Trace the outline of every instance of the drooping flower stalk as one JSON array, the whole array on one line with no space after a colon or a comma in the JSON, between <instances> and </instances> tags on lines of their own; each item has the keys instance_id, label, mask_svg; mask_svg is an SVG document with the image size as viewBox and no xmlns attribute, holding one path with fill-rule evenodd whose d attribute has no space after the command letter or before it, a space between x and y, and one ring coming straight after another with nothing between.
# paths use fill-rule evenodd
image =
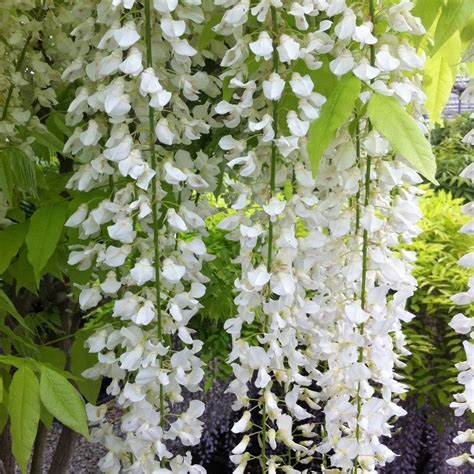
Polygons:
<instances>
[{"instance_id":1,"label":"drooping flower stalk","mask_svg":"<svg viewBox=\"0 0 474 474\"><path fill-rule=\"evenodd\" d=\"M158 342L164 346L162 322L161 291L161 283L159 227L159 175L155 174L153 178L151 190L151 198L153 222L153 237L154 259L155 286ZM147 68L153 68L152 37L152 20L151 15L150 0L144 0L145 24L146 62ZM157 170L157 160L155 146L156 139L154 133L155 125L155 112L153 107L149 103L148 108L148 142L151 165L152 170ZM165 424L164 391L161 382L159 389L160 423L161 429L164 430ZM159 368L162 369L162 357L160 354L159 359Z\"/></svg>"},{"instance_id":2,"label":"drooping flower stalk","mask_svg":"<svg viewBox=\"0 0 474 474\"><path fill-rule=\"evenodd\" d=\"M354 5L343 12L343 18L333 30L336 36L361 42L360 54L351 49L351 59L335 58L334 70L354 74L362 83L362 91L355 105L355 138L350 134L354 127L342 127L321 165L317 182L320 207L328 220L327 233L329 238L324 245L321 260L324 270L321 284L326 286L317 299L321 307L320 324L326 338L319 356L328 366L315 378L321 388L320 401L324 404L325 426L323 442L318 449L327 456L324 468L345 472L372 471L394 459L394 455L382 442L383 436L389 436L393 420L405 412L394 403L406 389L397 379L395 368L401 364L400 355L407 354L400 322L414 317L404 310L406 301L416 288L416 283L410 274L413 256L407 253L397 254L395 248L399 242L412 238L417 232L416 223L420 216L416 201L416 184L421 179L397 156L393 156L388 143L371 125L367 117L360 115L364 105L373 94L393 95L401 101L413 102L417 113L422 97L416 79L411 83L404 76L404 70L412 71L420 66L420 59L408 43L390 42L387 35L376 38L373 34L376 2L369 2L370 20L366 16L367 5ZM421 33L420 23L409 14L410 5L400 4L380 9L377 17L389 31L402 28L413 33ZM411 93L407 101L405 93L405 86ZM407 219L400 212L405 207Z\"/></svg>"},{"instance_id":3,"label":"drooping flower stalk","mask_svg":"<svg viewBox=\"0 0 474 474\"><path fill-rule=\"evenodd\" d=\"M468 337L462 342L467 359L455 365L459 372L457 379L459 383L463 388L462 392L454 394L455 401L450 404L456 416L462 416L467 412L474 413L474 319L466 317L463 313L458 313L451 319L450 326L459 334ZM458 467L467 464L474 467L474 428L463 431L459 431L453 442L457 444L470 444L469 451L447 460L448 464L454 467ZM452 296L452 300L456 305L465 306L474 303L474 274L469 279L467 291ZM459 264L467 268L474 268L474 251L460 258ZM474 163L470 163L461 173L461 177L470 180L474 185ZM474 235L474 219L461 227L460 232L470 235ZM474 218L474 202L468 202L461 208L467 216ZM474 128L463 139L464 143L474 146Z\"/></svg>"},{"instance_id":4,"label":"drooping flower stalk","mask_svg":"<svg viewBox=\"0 0 474 474\"><path fill-rule=\"evenodd\" d=\"M262 2L251 9L242 2L234 2L224 14L221 23L215 27L230 45L221 63L224 69L222 77L230 77L229 86L235 92L215 106L231 135L222 136L219 143L229 164L230 188L235 192L232 207L236 212L222 221L219 228L229 231L228 237L240 241L240 254L237 261L241 266L243 276L236 282L238 315L226 321L226 329L232 335L233 347L230 357L235 377L228 390L236 395L235 409L245 409L242 417L233 427L234 433L243 433L242 441L233 451L232 460L238 465L236 472L244 472L249 462L259 463L261 472L273 472L277 469L294 469L301 464L310 463L314 452L310 423L299 423L312 417L302 403L314 406L315 392L310 390L309 367L311 363L305 352L311 343L311 334L302 335L308 328L306 315L307 293L314 282L304 274L304 240L296 235L297 225L305 214L312 212L315 202L312 192L314 186L304 145L310 122L316 118L325 99L315 91L309 68L316 62L317 46L311 44L312 33L304 15L317 15L319 10L315 8L303 13L298 10L299 4L287 2L283 5L266 5ZM285 87L295 93L295 103L289 108L280 106ZM256 460L246 450L253 435L259 440L260 456ZM242 27L250 18L255 16L260 28L249 33ZM288 27L285 17L288 13L298 15L297 30ZM307 73L292 73L292 67L300 58ZM245 337L245 332L254 330L254 337ZM294 189L294 194L285 192L285 187ZM307 339L300 346L298 337ZM253 60L257 67L250 68ZM306 227L314 228L311 221Z\"/></svg>"},{"instance_id":5,"label":"drooping flower stalk","mask_svg":"<svg viewBox=\"0 0 474 474\"><path fill-rule=\"evenodd\" d=\"M204 261L211 258L202 239L206 233L205 219L211 212L207 199L196 200L194 195L215 190L218 169L215 159L211 159L195 144L209 131L211 118L208 103L196 104L205 89L207 97L217 93L206 74L192 75L193 58L200 53L190 45L194 38L187 28L188 22L199 21L204 14L197 4L190 18L177 2L155 1L145 0L141 2L104 2L97 9L97 48L76 67L84 69L88 77L70 107L70 122L79 124L84 113L89 117L86 123L74 131L66 146L81 164L68 184L82 192L100 187L112 180L114 184L112 197L80 206L66 224L79 229L79 237L88 242L72 250L69 261L83 269L92 268L91 284L81 288L79 300L83 310L91 309L106 298L113 298L111 312L112 322L96 331L87 342L90 351L98 354L98 364L84 373L89 377L108 376L112 381L107 389L122 410L121 439L104 419L105 407L89 407L95 440L104 444L109 451L98 465L103 472L177 472L202 472L204 468L192 464L190 452L180 456L169 449L178 439L183 447L195 445L201 436L203 403L194 399L183 410L175 405L183 401L183 391L196 392L203 377L202 363L196 355L203 343L193 338L188 323L199 310L207 279L201 272Z\"/></svg>"},{"instance_id":6,"label":"drooping flower stalk","mask_svg":"<svg viewBox=\"0 0 474 474\"><path fill-rule=\"evenodd\" d=\"M262 417L261 428L262 432L261 451L261 466L264 474L267 472L267 458L266 454L267 446L267 408L265 402L262 405ZM278 71L279 65L276 39L277 37L277 14L276 7L271 6L270 29L273 43L272 60L274 71ZM270 166L270 191L269 200L275 198L276 184L277 148L275 141L272 141L271 147ZM269 274L272 270L274 237L273 236L273 223L269 217L268 228L268 244L266 269ZM273 128L275 136L278 136L278 102L271 103L272 111ZM269 324L269 315L265 312L263 328L263 334L267 333ZM271 291L269 286L269 293L267 301L271 298ZM264 349L268 350L268 344Z\"/></svg>"}]
</instances>

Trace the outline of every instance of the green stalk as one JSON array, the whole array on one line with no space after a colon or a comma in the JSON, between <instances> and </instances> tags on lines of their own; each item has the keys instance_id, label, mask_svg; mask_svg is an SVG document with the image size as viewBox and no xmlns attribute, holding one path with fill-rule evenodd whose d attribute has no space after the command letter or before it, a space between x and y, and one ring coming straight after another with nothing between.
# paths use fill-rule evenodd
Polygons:
<instances>
[{"instance_id":1,"label":"green stalk","mask_svg":"<svg viewBox=\"0 0 474 474\"><path fill-rule=\"evenodd\" d=\"M19 57L15 68L15 72L17 72L21 69L24 59L26 55L27 48L31 39L30 34L27 38ZM2 114L1 121L5 120L7 115L8 110L11 100L14 88L13 82L8 89L7 95Z\"/></svg>"},{"instance_id":2,"label":"green stalk","mask_svg":"<svg viewBox=\"0 0 474 474\"><path fill-rule=\"evenodd\" d=\"M160 257L159 234L159 209L157 200L158 196L158 186L159 182L158 173L156 173L153 179L152 186L152 207L153 229L154 253L155 283L157 323L158 340L163 344L161 301ZM148 67L153 67L153 60L151 39L152 35L151 28L151 15L150 0L144 0L145 20L146 63ZM151 167L156 172L157 164L157 160L155 148L154 128L155 124L155 115L153 107L149 106L148 109L149 131L149 148L151 160ZM164 417L164 392L162 384L160 384L159 396L160 412L160 424L162 429L164 429L165 418ZM162 358L160 355L159 360L159 367L162 368Z\"/></svg>"},{"instance_id":3,"label":"green stalk","mask_svg":"<svg viewBox=\"0 0 474 474\"><path fill-rule=\"evenodd\" d=\"M262 431L261 458L262 474L267 474L266 452L267 436L267 415L265 401L262 408ZM270 175L270 198L274 196L276 185L276 172L277 150L275 142L273 140L271 148ZM275 37L275 33L277 22L277 13L275 7L271 7L271 28L274 34L272 59L274 72L278 70L278 54L276 48L277 46ZM273 259L273 246L274 234L273 223L270 219L268 230L267 268L267 272L271 271ZM278 102L274 101L272 105L273 126L276 138L278 132ZM263 332L267 332L269 322L267 313L265 314Z\"/></svg>"},{"instance_id":4,"label":"green stalk","mask_svg":"<svg viewBox=\"0 0 474 474\"><path fill-rule=\"evenodd\" d=\"M366 310L366 294L368 262L368 232L365 228L363 232L362 251L362 265L361 288L360 298L361 302L361 309ZM372 161L370 156L367 156L364 183L364 199L363 204L365 209L368 206L370 198L370 174ZM358 385L356 401L357 401L357 415L356 438L358 442L360 439L360 427L358 421L360 417L362 406L362 401L360 395L360 381ZM375 29L375 0L369 0L369 15ZM375 49L374 45L370 45L370 65L375 66ZM358 131L357 134L357 159L360 160L360 139ZM360 212L358 203L356 228L359 229L360 223ZM359 348L359 362L363 362L363 347ZM359 333L363 335L364 329L363 322L359 327ZM356 464L353 471L357 473L357 467L359 467L359 463L357 458ZM369 121L368 126L369 133L371 129L371 125Z\"/></svg>"}]
</instances>

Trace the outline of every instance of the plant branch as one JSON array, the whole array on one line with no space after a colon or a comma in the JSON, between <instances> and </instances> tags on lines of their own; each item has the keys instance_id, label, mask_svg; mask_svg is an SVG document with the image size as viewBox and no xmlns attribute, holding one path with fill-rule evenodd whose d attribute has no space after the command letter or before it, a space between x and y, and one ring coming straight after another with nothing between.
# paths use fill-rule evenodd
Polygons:
<instances>
[{"instance_id":1,"label":"plant branch","mask_svg":"<svg viewBox=\"0 0 474 474\"><path fill-rule=\"evenodd\" d=\"M153 228L154 256L155 282L157 325L158 338L161 344L163 341L161 299L160 258L159 227L159 209L157 200L159 179L157 171L157 158L156 156L154 130L155 120L154 108L149 105L148 109L149 133L149 149L151 160L151 166L155 173L152 184L152 200L153 204L152 208ZM145 27L146 59L147 67L153 67L153 62L152 45L151 40L152 36L151 25L151 15L150 0L145 0L144 4L145 16ZM160 425L163 430L165 421L164 416L164 392L162 384L160 384L159 394L160 412ZM162 356L159 359L159 366L162 367Z\"/></svg>"}]
</instances>

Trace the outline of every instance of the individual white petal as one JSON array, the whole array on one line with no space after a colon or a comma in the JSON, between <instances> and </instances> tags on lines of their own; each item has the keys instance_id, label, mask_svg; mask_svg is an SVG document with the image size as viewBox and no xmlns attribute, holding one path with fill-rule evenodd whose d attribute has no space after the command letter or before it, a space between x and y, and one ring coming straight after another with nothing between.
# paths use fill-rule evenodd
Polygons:
<instances>
[{"instance_id":1,"label":"individual white petal","mask_svg":"<svg viewBox=\"0 0 474 474\"><path fill-rule=\"evenodd\" d=\"M175 283L181 280L187 270L184 266L176 264L171 258L167 258L163 261L162 268L162 274L163 278L164 278L170 282Z\"/></svg>"},{"instance_id":2,"label":"individual white petal","mask_svg":"<svg viewBox=\"0 0 474 474\"><path fill-rule=\"evenodd\" d=\"M281 78L279 74L275 72L272 72L267 80L263 81L263 90L265 97L269 100L280 100L283 90L285 86L285 81Z\"/></svg>"},{"instance_id":3,"label":"individual white petal","mask_svg":"<svg viewBox=\"0 0 474 474\"><path fill-rule=\"evenodd\" d=\"M141 38L137 31L134 23L135 22L131 21L126 23L122 27L115 30L113 34L115 40L119 46L119 47L123 49L127 49L134 44Z\"/></svg>"},{"instance_id":4,"label":"individual white petal","mask_svg":"<svg viewBox=\"0 0 474 474\"><path fill-rule=\"evenodd\" d=\"M168 122L166 118L160 118L155 128L155 132L158 140L162 143L166 145L172 145L175 137L175 134L172 133L169 127Z\"/></svg>"}]
</instances>

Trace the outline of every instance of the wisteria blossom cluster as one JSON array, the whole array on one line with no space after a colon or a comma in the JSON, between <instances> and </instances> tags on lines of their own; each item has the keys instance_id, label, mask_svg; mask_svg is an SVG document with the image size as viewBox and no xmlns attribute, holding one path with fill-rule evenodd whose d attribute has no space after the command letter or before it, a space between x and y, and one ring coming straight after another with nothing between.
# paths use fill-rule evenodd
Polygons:
<instances>
[{"instance_id":1,"label":"wisteria blossom cluster","mask_svg":"<svg viewBox=\"0 0 474 474\"><path fill-rule=\"evenodd\" d=\"M411 273L414 254L394 249L417 235L420 216L417 201L419 176L370 123L365 107L374 95L391 96L410 111L425 132L419 72L424 62L411 44L411 36L425 33L408 0L380 7L375 0L347 5L344 0L287 1L201 0L101 0L96 13L74 29L75 44L87 44L63 73L64 80L82 80L68 111L67 123L75 128L64 149L79 163L68 187L91 195L67 221L83 242L72 249L68 262L82 270L92 269L92 284L81 287L79 302L84 311L109 303L115 322L98 330L86 343L99 362L84 375L112 379L106 391L115 397L123 412L120 437L104 419L106 406L88 407L94 438L109 450L98 466L104 472L196 473L205 471L190 458L170 451L170 441L179 440L184 447L199 443L204 403L192 399L185 411L177 414L173 407L183 400L183 391L197 392L204 373L198 354L202 345L188 325L199 311L207 280L201 269L210 257L203 240L211 210L209 193L221 193L229 212L217 227L240 245L234 260L242 272L235 282L237 315L229 315L224 327L233 340L229 358L234 376L227 390L236 397L232 408L242 414L231 430L242 437L231 453L236 472L307 472L316 461L324 473L373 473L396 457L383 443L397 418L406 412L396 403L406 389L397 372L408 353L400 324L413 318L404 306L417 287ZM307 149L312 124L318 119L331 91L320 86L318 79L335 85L350 79L359 90L350 118L338 130L314 175ZM321 426L313 415L318 409L325 415Z\"/></svg>"},{"instance_id":2,"label":"wisteria blossom cluster","mask_svg":"<svg viewBox=\"0 0 474 474\"><path fill-rule=\"evenodd\" d=\"M417 235L418 211L415 185L422 180L400 157L394 157L386 140L373 130L365 117L354 117L358 138L355 142L345 126L324 158L316 182L312 177L305 147L311 122L317 118L326 98L317 93L311 74L326 62L335 77L352 74L364 84L359 103L364 105L374 93L394 96L404 105L414 105L415 114L421 119L423 97L415 71L424 64L409 42L409 34L424 34L420 21L411 15L409 1L377 12L377 18L390 29L381 39L373 35L374 24L366 19L376 13L367 6L351 9L342 2L319 2L313 7L296 3L260 4L252 8L240 1L230 5L215 29L231 44L221 63L231 93L215 107L230 132L218 142L235 177L229 184L235 212L219 224L229 232L228 238L240 241L242 277L236 282L238 315L225 323L234 341L230 358L236 376L229 389L236 397L235 409L245 409L232 431L244 434L241 443L233 450L236 472L243 472L255 456L245 450L252 436L258 436L261 450L257 457L263 471L303 469L319 451L323 456L324 468L346 473L357 467L370 473L396 456L380 443L380 437L390 435L390 422L405 412L392 401L407 389L396 379L395 368L402 366L398 356L407 354L400 323L413 318L403 307L417 286L410 273L414 255L407 252L399 256L390 249ZM323 443L312 443L319 430L311 421L311 410L324 407ZM246 325L258 327L256 338L244 337ZM260 391L257 401L248 396L251 384ZM246 24L256 19L259 25L246 32ZM279 442L288 448L285 457L278 452ZM294 24L284 21L284 15L294 16Z\"/></svg>"},{"instance_id":3,"label":"wisteria blossom cluster","mask_svg":"<svg viewBox=\"0 0 474 474\"><path fill-rule=\"evenodd\" d=\"M193 64L204 60L190 43L194 26L203 22L204 14L199 2L151 1L101 1L96 16L79 25L73 33L77 40L90 42L94 46L88 54L78 57L62 75L72 80L82 76L83 82L68 110L68 123L77 126L65 146L65 152L73 155L80 164L67 186L78 191L105 190L105 196L80 205L65 225L78 229L79 237L86 242L70 251L69 263L83 270L92 268L92 284L81 288L79 302L83 310L90 310L102 302L113 302L112 316L117 322L97 331L87 342L90 351L97 354L98 364L83 374L88 377L106 376L112 380L106 392L115 397L122 411L121 430L124 436L118 437L104 417L106 406L89 407L90 422L94 424L93 437L107 448L108 454L98 463L101 471L111 473L124 472L204 472L200 466L192 464L190 454L176 455L168 450L167 441L179 440L184 447L195 445L200 440L204 403L192 399L185 411L177 414L173 407L183 400L183 390L197 392L204 373L198 355L202 345L187 325L200 308L199 300L205 293L207 278L201 273L203 262L210 258L202 238L205 233L205 220L210 211L207 200L199 197L215 189L219 170L215 160L194 144L207 134L213 124L209 103L199 99L217 95L215 80L202 71L193 73Z\"/></svg>"},{"instance_id":4,"label":"wisteria blossom cluster","mask_svg":"<svg viewBox=\"0 0 474 474\"><path fill-rule=\"evenodd\" d=\"M456 416L462 416L465 412L474 413L474 320L458 312L451 321L450 325L459 335L467 335L469 339L464 341L463 345L466 356L466 360L455 365L459 371L458 382L463 388L462 392L454 395L455 401L450 405L454 410ZM474 429L468 429L464 431L460 431L453 441L457 444L470 444L469 452L449 459L446 463L456 467L466 464L474 467ZM452 297L452 301L457 305L466 306L474 303L474 275L470 277L467 290ZM474 268L474 251L460 258L458 264L469 269ZM470 163L461 173L461 177L467 179L474 185L474 163ZM474 235L474 219L461 227L460 232L470 235ZM461 208L468 217L474 218L474 202L468 202ZM464 143L474 146L474 128L463 139Z\"/></svg>"}]
</instances>

